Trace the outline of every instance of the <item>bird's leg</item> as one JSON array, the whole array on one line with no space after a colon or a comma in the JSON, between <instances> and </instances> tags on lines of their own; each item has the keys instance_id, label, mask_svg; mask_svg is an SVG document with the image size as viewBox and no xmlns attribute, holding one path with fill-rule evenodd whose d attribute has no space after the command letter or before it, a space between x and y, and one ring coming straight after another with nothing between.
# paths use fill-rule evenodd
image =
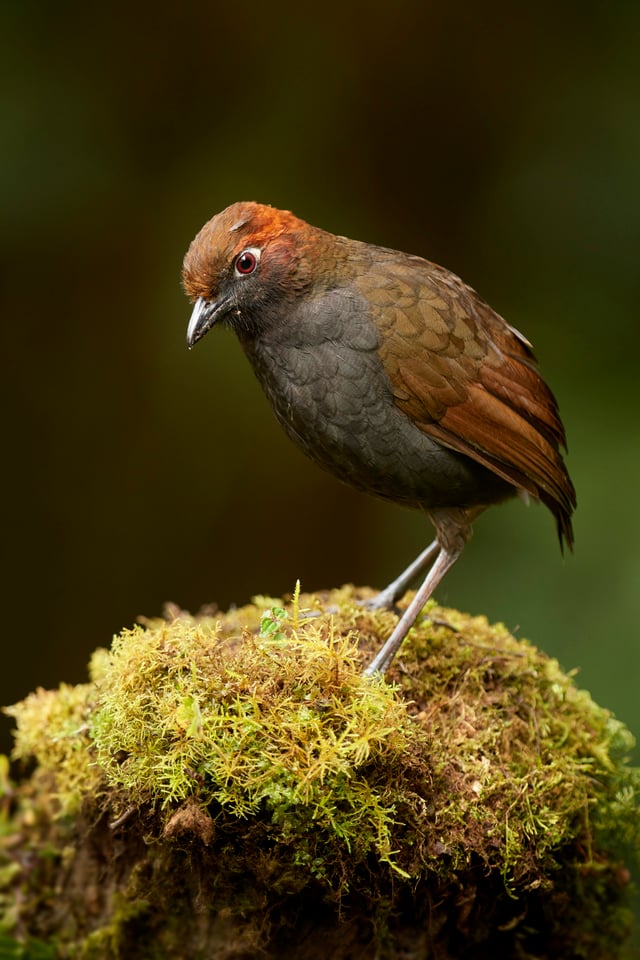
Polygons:
<instances>
[{"instance_id":1,"label":"bird's leg","mask_svg":"<svg viewBox=\"0 0 640 960\"><path fill-rule=\"evenodd\" d=\"M429 511L429 515L436 528L437 536L435 543L438 554L425 579L407 608L402 615L392 633L375 657L362 673L367 677L378 673L385 673L420 612L444 576L457 560L472 532L470 521L473 515L462 509L442 509ZM418 563L433 546L432 544L412 566Z\"/></svg>"},{"instance_id":2,"label":"bird's leg","mask_svg":"<svg viewBox=\"0 0 640 960\"><path fill-rule=\"evenodd\" d=\"M461 549L453 553L441 548L437 558L418 591L398 622L394 630L379 652L363 672L367 677L377 673L385 673L409 630L413 625L418 615L441 580L460 555Z\"/></svg>"},{"instance_id":3,"label":"bird's leg","mask_svg":"<svg viewBox=\"0 0 640 960\"><path fill-rule=\"evenodd\" d=\"M392 608L397 600L402 597L414 579L425 569L432 564L440 549L440 545L436 539L394 580L371 600L365 601L365 605L370 609Z\"/></svg>"}]
</instances>

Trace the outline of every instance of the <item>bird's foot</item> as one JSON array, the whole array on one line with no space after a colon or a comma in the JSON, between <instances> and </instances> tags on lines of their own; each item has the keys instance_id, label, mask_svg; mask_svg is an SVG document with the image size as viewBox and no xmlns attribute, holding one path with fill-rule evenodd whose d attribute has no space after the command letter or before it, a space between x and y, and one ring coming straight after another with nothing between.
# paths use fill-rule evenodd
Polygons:
<instances>
[{"instance_id":1,"label":"bird's foot","mask_svg":"<svg viewBox=\"0 0 640 960\"><path fill-rule=\"evenodd\" d=\"M395 580L390 583L373 598L361 602L362 605L371 610L386 609L393 610L398 602L404 595L415 579L434 563L440 551L440 543L435 539Z\"/></svg>"},{"instance_id":2,"label":"bird's foot","mask_svg":"<svg viewBox=\"0 0 640 960\"><path fill-rule=\"evenodd\" d=\"M401 598L402 594L398 594L393 590L389 588L385 588L379 592L376 596L369 598L358 600L359 605L369 610L376 610L385 609L392 610L395 608L397 601Z\"/></svg>"}]
</instances>

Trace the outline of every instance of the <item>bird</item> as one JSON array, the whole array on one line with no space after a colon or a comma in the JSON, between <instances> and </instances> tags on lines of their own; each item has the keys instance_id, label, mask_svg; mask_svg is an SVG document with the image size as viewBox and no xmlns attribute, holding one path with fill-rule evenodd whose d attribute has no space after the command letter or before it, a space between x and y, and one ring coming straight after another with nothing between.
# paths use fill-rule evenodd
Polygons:
<instances>
[{"instance_id":1,"label":"bird","mask_svg":"<svg viewBox=\"0 0 640 960\"><path fill-rule=\"evenodd\" d=\"M488 507L518 496L543 503L554 517L561 546L573 547L572 515L576 506L576 493L561 452L567 443L556 399L539 372L531 343L453 272L422 257L336 235L308 223L289 212L258 202L240 201L215 214L198 232L183 258L183 289L193 305L186 333L190 349L218 324L234 331L282 427L311 459L346 483L378 497L423 511L435 527L435 539L372 603L392 608L418 576L427 573L387 640L363 671L368 676L386 673L407 634L437 586L462 553L476 518Z\"/></svg>"}]
</instances>

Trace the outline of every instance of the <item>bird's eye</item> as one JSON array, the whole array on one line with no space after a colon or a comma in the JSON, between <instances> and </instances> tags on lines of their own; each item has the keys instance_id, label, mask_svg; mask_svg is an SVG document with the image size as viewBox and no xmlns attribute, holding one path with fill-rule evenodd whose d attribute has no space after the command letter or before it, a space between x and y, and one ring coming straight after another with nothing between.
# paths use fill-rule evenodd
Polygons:
<instances>
[{"instance_id":1,"label":"bird's eye","mask_svg":"<svg viewBox=\"0 0 640 960\"><path fill-rule=\"evenodd\" d=\"M237 257L235 261L235 272L237 276L246 276L252 273L256 270L260 257L260 250L252 247L241 252Z\"/></svg>"}]
</instances>

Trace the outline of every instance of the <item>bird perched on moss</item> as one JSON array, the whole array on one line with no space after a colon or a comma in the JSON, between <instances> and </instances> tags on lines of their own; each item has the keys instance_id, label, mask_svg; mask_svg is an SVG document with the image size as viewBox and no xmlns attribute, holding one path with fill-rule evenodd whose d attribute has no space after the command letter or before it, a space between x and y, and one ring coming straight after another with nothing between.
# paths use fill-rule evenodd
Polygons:
<instances>
[{"instance_id":1,"label":"bird perched on moss","mask_svg":"<svg viewBox=\"0 0 640 960\"><path fill-rule=\"evenodd\" d=\"M428 598L463 550L474 520L486 507L519 494L544 502L554 516L561 542L573 546L571 516L577 500L559 449L567 443L554 396L538 373L530 343L452 272L419 257L334 235L310 225L287 212L252 202L239 202L213 217L192 241L183 264L183 285L194 306L186 337L190 348L220 321L235 331L282 426L313 460L343 480L369 493L425 511L436 529L436 540L377 598L380 605L392 605L419 573L430 569L393 632L365 672L384 672Z\"/></svg>"}]
</instances>

